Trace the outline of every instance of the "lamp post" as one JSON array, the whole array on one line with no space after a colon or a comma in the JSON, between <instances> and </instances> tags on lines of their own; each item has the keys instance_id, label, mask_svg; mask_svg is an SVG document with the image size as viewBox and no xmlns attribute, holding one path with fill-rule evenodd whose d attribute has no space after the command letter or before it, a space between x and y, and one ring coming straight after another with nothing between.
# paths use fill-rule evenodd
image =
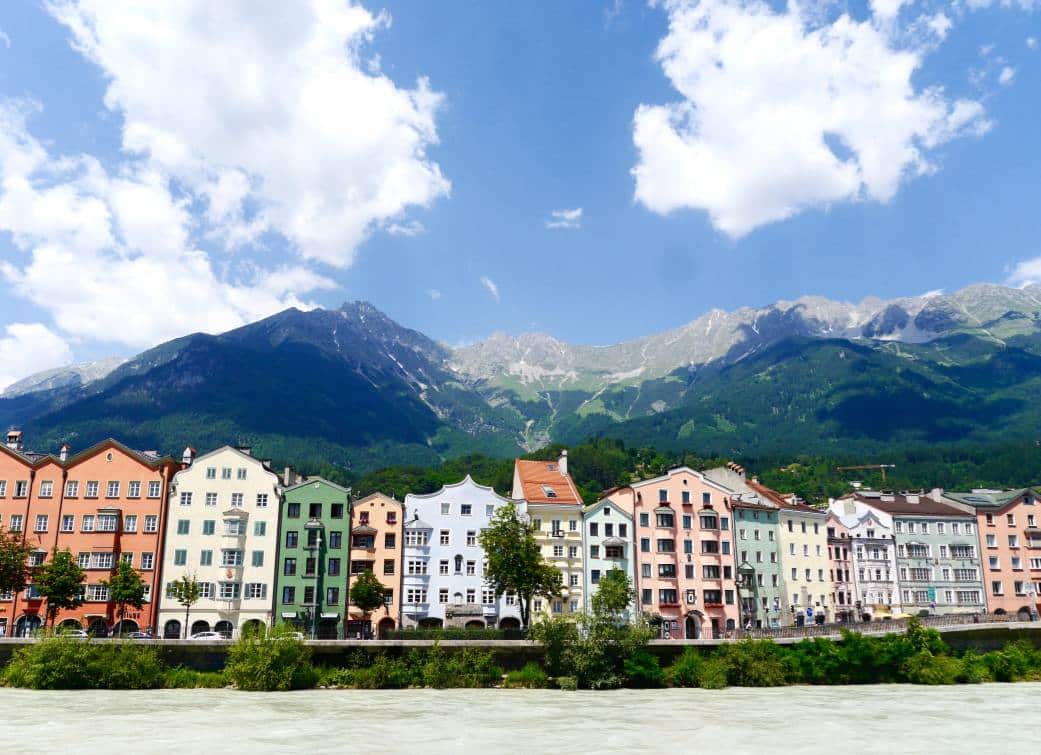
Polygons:
<instances>
[{"instance_id":1,"label":"lamp post","mask_svg":"<svg viewBox=\"0 0 1041 755\"><path fill-rule=\"evenodd\" d=\"M739 580L739 619L741 632L748 631L751 627L751 619L748 615L746 600L750 600L743 593L748 592L751 596L752 604L754 607L755 593L755 568L746 561L742 561L737 569Z\"/></svg>"},{"instance_id":2,"label":"lamp post","mask_svg":"<svg viewBox=\"0 0 1041 755\"><path fill-rule=\"evenodd\" d=\"M312 640L316 639L322 603L322 583L324 560L322 552L324 525L318 518L312 517L303 525L308 534L308 547L315 555L316 578L314 596L311 607L312 620L311 635ZM311 532L314 532L314 544L311 543Z\"/></svg>"}]
</instances>

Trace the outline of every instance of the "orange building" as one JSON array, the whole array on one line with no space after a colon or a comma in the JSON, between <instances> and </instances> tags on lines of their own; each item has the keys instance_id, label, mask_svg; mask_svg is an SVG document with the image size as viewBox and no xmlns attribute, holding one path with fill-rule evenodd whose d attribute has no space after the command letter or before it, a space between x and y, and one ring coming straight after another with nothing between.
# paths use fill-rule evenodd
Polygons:
<instances>
[{"instance_id":1,"label":"orange building","mask_svg":"<svg viewBox=\"0 0 1041 755\"><path fill-rule=\"evenodd\" d=\"M151 452L138 452L110 438L72 457L66 444L58 455L24 452L19 431L11 431L0 453L0 527L22 534L23 541L35 547L31 564L43 565L55 548L70 550L86 573L83 605L58 614L55 625L86 629L100 636L119 630L126 632L154 627L165 504L170 480L180 466L174 459ZM40 627L46 619L46 603L31 585L22 593L0 596L0 632L21 636ZM123 627L115 626L120 619L103 582L111 577L120 559L128 560L146 582L147 601L141 610L128 609Z\"/></svg>"},{"instance_id":2,"label":"orange building","mask_svg":"<svg viewBox=\"0 0 1041 755\"><path fill-rule=\"evenodd\" d=\"M403 504L381 493L374 493L351 504L351 524L349 552L350 566L347 622L345 627L347 639L371 636L374 623L377 636L382 636L386 631L398 628L400 624L401 598L401 564L403 521ZM354 604L351 592L357 579L368 570L384 585L385 602L383 607L367 615Z\"/></svg>"}]
</instances>

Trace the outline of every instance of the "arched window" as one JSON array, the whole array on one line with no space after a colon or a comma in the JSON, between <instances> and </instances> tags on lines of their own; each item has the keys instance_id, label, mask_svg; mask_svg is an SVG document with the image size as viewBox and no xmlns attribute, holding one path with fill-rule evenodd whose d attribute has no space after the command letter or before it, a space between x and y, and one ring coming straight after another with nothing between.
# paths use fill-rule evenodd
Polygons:
<instances>
[{"instance_id":1,"label":"arched window","mask_svg":"<svg viewBox=\"0 0 1041 755\"><path fill-rule=\"evenodd\" d=\"M462 571L463 556L458 553L455 557L455 573L461 573Z\"/></svg>"},{"instance_id":2,"label":"arched window","mask_svg":"<svg viewBox=\"0 0 1041 755\"><path fill-rule=\"evenodd\" d=\"M181 636L181 623L177 620L170 620L165 623L163 631L163 639L179 639Z\"/></svg>"}]
</instances>

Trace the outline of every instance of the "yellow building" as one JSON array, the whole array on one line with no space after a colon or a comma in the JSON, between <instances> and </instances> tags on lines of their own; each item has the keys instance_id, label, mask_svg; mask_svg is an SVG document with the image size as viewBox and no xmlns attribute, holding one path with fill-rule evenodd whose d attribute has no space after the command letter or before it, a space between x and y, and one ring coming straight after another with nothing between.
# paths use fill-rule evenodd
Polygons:
<instances>
[{"instance_id":1,"label":"yellow building","mask_svg":"<svg viewBox=\"0 0 1041 755\"><path fill-rule=\"evenodd\" d=\"M542 461L516 460L513 484L512 497L522 502L521 507L534 525L535 535L545 561L561 571L564 588L561 597L551 600L535 599L532 608L533 620L538 614L565 615L581 612L583 605L582 499L567 471L567 453L565 449L557 461Z\"/></svg>"}]
</instances>

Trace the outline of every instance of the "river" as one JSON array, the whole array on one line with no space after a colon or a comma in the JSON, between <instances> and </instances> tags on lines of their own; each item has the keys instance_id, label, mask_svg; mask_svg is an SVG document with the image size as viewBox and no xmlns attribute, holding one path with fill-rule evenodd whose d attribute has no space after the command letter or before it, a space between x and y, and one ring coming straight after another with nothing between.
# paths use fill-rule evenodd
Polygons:
<instances>
[{"instance_id":1,"label":"river","mask_svg":"<svg viewBox=\"0 0 1041 755\"><path fill-rule=\"evenodd\" d=\"M1041 707L1041 683L937 687L885 686L753 689L580 692L509 690L310 691L295 693L243 693L221 690L165 690L150 692L40 692L0 689L6 752L118 753L129 752L225 753L341 752L484 753L584 752L817 753L985 753L1038 751L1037 714Z\"/></svg>"}]
</instances>

